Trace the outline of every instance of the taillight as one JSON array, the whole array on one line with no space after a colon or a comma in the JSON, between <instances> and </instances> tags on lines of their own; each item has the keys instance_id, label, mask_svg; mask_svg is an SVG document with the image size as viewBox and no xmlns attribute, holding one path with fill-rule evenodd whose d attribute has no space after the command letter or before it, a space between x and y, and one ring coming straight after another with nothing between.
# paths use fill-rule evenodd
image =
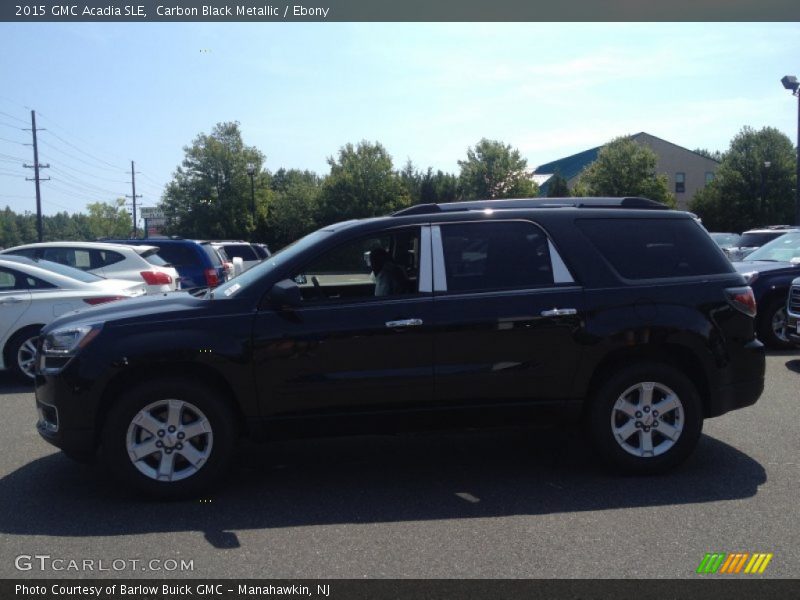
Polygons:
<instances>
[{"instance_id":1,"label":"taillight","mask_svg":"<svg viewBox=\"0 0 800 600\"><path fill-rule=\"evenodd\" d=\"M90 305L97 305L109 302L126 299L126 296L105 296L107 297L84 298L83 301Z\"/></svg>"},{"instance_id":2,"label":"taillight","mask_svg":"<svg viewBox=\"0 0 800 600\"><path fill-rule=\"evenodd\" d=\"M216 269L212 268L209 268L205 270L206 283L210 287L214 287L219 285L219 278L217 274Z\"/></svg>"},{"instance_id":3,"label":"taillight","mask_svg":"<svg viewBox=\"0 0 800 600\"><path fill-rule=\"evenodd\" d=\"M725 291L728 302L736 309L749 316L754 317L757 311L756 301L752 289L748 286L744 287L728 288Z\"/></svg>"},{"instance_id":4,"label":"taillight","mask_svg":"<svg viewBox=\"0 0 800 600\"><path fill-rule=\"evenodd\" d=\"M166 284L168 285L172 283L172 278L169 274L157 271L142 271L140 274L144 281L149 285L162 285Z\"/></svg>"}]
</instances>

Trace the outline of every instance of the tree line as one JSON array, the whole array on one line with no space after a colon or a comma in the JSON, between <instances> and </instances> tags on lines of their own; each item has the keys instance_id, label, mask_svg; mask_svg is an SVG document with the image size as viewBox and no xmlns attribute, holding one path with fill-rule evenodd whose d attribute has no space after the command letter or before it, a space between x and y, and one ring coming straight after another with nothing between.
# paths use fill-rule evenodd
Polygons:
<instances>
[{"instance_id":1,"label":"tree line","mask_svg":"<svg viewBox=\"0 0 800 600\"><path fill-rule=\"evenodd\" d=\"M168 222L164 233L204 239L242 239L265 242L275 250L320 227L342 220L382 215L419 203L438 203L477 199L530 198L541 194L525 159L509 144L484 138L468 149L457 174L418 168L409 160L398 169L383 144L367 141L347 144L327 160L330 172L323 176L307 170L281 168L272 172L266 166L266 157L257 147L245 145L238 122L218 123L209 134L201 133L184 150L184 159L163 192L160 205ZM721 163L714 181L696 195L690 208L699 214L710 230L740 231L754 225L791 222L792 208L794 149L789 138L772 127L756 131L746 126L733 140L727 152L694 150ZM656 173L657 157L653 151L625 136L609 141L571 188L558 172L548 182L546 196L644 196L675 207L665 175ZM88 214L59 214L44 218L44 235L47 240L95 239L99 237L129 237L133 227L122 198L112 202L87 205ZM30 242L36 239L34 215L19 215L7 208L0 212L0 247Z\"/></svg>"}]
</instances>

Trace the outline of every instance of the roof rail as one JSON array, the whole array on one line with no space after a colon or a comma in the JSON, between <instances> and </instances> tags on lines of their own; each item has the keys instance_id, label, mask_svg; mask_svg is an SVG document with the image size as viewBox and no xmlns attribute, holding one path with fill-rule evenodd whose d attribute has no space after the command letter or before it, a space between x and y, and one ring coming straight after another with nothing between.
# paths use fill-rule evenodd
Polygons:
<instances>
[{"instance_id":1,"label":"roof rail","mask_svg":"<svg viewBox=\"0 0 800 600\"><path fill-rule=\"evenodd\" d=\"M579 197L577 198L539 198L467 201L433 204L420 204L395 212L391 216L402 216L476 210L497 209L559 208L569 207L578 208L611 208L634 209L669 210L669 206L644 197Z\"/></svg>"}]
</instances>

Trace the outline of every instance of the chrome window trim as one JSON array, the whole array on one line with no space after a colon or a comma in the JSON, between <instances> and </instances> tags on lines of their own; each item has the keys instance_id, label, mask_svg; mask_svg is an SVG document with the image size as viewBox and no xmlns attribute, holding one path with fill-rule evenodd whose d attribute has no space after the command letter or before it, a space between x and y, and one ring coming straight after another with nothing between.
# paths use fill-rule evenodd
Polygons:
<instances>
[{"instance_id":1,"label":"chrome window trim","mask_svg":"<svg viewBox=\"0 0 800 600\"><path fill-rule=\"evenodd\" d=\"M420 249L419 266L418 293L432 293L433 289L432 245L431 225L422 225L420 235Z\"/></svg>"},{"instance_id":2,"label":"chrome window trim","mask_svg":"<svg viewBox=\"0 0 800 600\"><path fill-rule=\"evenodd\" d=\"M575 283L575 281L560 255L548 236L548 245L550 256L551 266L554 280L554 284L571 283Z\"/></svg>"},{"instance_id":3,"label":"chrome window trim","mask_svg":"<svg viewBox=\"0 0 800 600\"><path fill-rule=\"evenodd\" d=\"M447 292L447 287L442 238L440 225L435 225L431 227L432 239L433 276L433 284L434 292Z\"/></svg>"}]
</instances>

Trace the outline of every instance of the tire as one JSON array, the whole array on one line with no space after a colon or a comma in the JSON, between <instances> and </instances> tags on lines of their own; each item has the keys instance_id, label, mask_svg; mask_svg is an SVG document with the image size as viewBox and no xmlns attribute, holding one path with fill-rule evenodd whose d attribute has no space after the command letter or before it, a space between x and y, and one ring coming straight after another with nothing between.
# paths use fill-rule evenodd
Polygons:
<instances>
[{"instance_id":1,"label":"tire","mask_svg":"<svg viewBox=\"0 0 800 600\"><path fill-rule=\"evenodd\" d=\"M196 382L183 379L163 379L140 385L123 394L111 409L103 427L101 454L111 472L126 485L142 493L164 499L178 499L196 495L210 488L225 472L232 458L238 433L232 411L221 394Z\"/></svg>"},{"instance_id":2,"label":"tire","mask_svg":"<svg viewBox=\"0 0 800 600\"><path fill-rule=\"evenodd\" d=\"M39 325L25 328L14 334L6 346L4 358L7 366L18 380L30 383L34 381L33 367L35 366L35 343L41 329Z\"/></svg>"},{"instance_id":3,"label":"tire","mask_svg":"<svg viewBox=\"0 0 800 600\"><path fill-rule=\"evenodd\" d=\"M622 472L645 475L664 472L683 462L695 448L702 430L703 418L701 401L694 385L681 371L669 365L658 363L641 363L624 368L607 380L593 399L588 412L590 434L596 448L609 465ZM650 402L646 401L649 389Z\"/></svg>"},{"instance_id":4,"label":"tire","mask_svg":"<svg viewBox=\"0 0 800 600\"><path fill-rule=\"evenodd\" d=\"M763 311L759 309L758 314L757 331L758 337L768 348L779 350L794 348L794 344L786 337L783 327L785 327L787 318L786 311L786 299L774 298L767 302Z\"/></svg>"}]
</instances>

